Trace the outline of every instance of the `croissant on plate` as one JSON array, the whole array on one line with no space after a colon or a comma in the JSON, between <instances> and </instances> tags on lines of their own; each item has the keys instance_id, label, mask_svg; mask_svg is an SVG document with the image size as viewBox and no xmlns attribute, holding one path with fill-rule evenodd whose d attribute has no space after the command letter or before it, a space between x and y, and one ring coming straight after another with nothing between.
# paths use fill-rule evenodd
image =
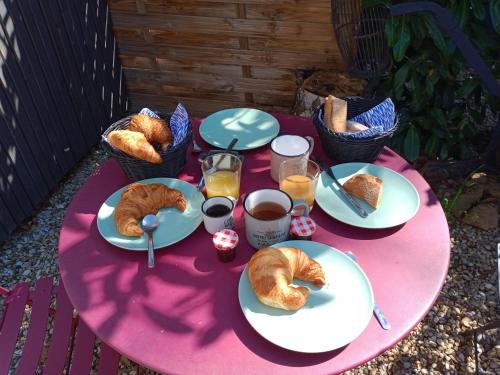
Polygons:
<instances>
[{"instance_id":1,"label":"croissant on plate","mask_svg":"<svg viewBox=\"0 0 500 375\"><path fill-rule=\"evenodd\" d=\"M272 307L281 308L287 310L297 310L306 304L309 293L309 287L291 285L294 277L301 280L312 282L314 285L321 286L325 285L325 275L321 265L312 259L305 253L299 249L295 248L279 247L267 247L257 251L250 260L248 266L248 275L251 286L257 297L262 303Z\"/></svg>"},{"instance_id":2,"label":"croissant on plate","mask_svg":"<svg viewBox=\"0 0 500 375\"><path fill-rule=\"evenodd\" d=\"M133 157L156 164L162 164L162 158L142 133L129 130L114 130L109 133L107 137L109 143L118 149Z\"/></svg>"},{"instance_id":3,"label":"croissant on plate","mask_svg":"<svg viewBox=\"0 0 500 375\"><path fill-rule=\"evenodd\" d=\"M184 212L187 204L186 200L182 192L159 183L151 184L132 183L123 191L119 202L114 213L114 218L116 227L119 233L126 236L142 236L144 232L138 223L148 214L156 214L160 208L171 207L177 208L179 211Z\"/></svg>"},{"instance_id":4,"label":"croissant on plate","mask_svg":"<svg viewBox=\"0 0 500 375\"><path fill-rule=\"evenodd\" d=\"M128 126L128 130L140 132L144 134L148 142L156 142L160 144L163 150L166 150L169 145L173 142L173 137L171 132L169 128L164 120L152 117L142 114L137 114L132 116Z\"/></svg>"}]
</instances>

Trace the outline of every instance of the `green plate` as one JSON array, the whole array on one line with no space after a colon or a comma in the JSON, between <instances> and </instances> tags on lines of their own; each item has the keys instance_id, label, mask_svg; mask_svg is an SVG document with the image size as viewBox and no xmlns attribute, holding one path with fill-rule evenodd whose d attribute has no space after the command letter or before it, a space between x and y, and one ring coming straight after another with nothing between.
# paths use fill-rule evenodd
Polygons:
<instances>
[{"instance_id":1,"label":"green plate","mask_svg":"<svg viewBox=\"0 0 500 375\"><path fill-rule=\"evenodd\" d=\"M174 208L166 208L160 209L157 215L159 222L159 226L153 234L154 244L155 248L161 248L175 243L190 235L199 225L203 219L201 210L201 206L204 201L204 196L193 186L185 181L169 178L151 178L139 182L144 184L153 183L161 183L171 188L177 189L183 193L188 203L185 212L182 213ZM121 235L116 228L114 220L114 210L120 199L122 192L125 188L125 186L114 193L104 202L99 211L97 217L97 226L102 237L115 246L126 249L140 251L147 250L147 237L145 233L142 237L130 237Z\"/></svg>"},{"instance_id":2,"label":"green plate","mask_svg":"<svg viewBox=\"0 0 500 375\"><path fill-rule=\"evenodd\" d=\"M361 199L354 197L368 213L368 217L363 218L357 214L326 172L322 173L318 182L315 199L318 204L327 214L340 221L358 227L376 229L393 227L404 223L411 219L417 212L420 204L420 199L415 187L406 178L394 171L385 167L367 163L346 163L332 167L332 171L341 184L357 173L365 173L379 177L384 181L381 202L376 210Z\"/></svg>"},{"instance_id":3,"label":"green plate","mask_svg":"<svg viewBox=\"0 0 500 375\"><path fill-rule=\"evenodd\" d=\"M234 137L239 138L233 150L248 150L260 147L267 144L278 135L280 128L278 121L271 115L267 113L256 109L248 108L233 108L214 113L205 118L201 124L199 130L201 136L207 143L220 148L226 148Z\"/></svg>"},{"instance_id":4,"label":"green plate","mask_svg":"<svg viewBox=\"0 0 500 375\"><path fill-rule=\"evenodd\" d=\"M374 302L373 292L369 280L357 264L342 252L326 245L311 241L286 241L272 246L297 247L321 264L326 275L327 283L322 289L295 279L294 283L308 286L312 289L305 306L294 312L270 307L261 303L254 294L248 279L247 268L242 272L238 289L240 305L244 315L252 327L261 335L269 341L281 347L298 352L309 353L327 352L341 347L351 342L363 332L372 317Z\"/></svg>"}]
</instances>

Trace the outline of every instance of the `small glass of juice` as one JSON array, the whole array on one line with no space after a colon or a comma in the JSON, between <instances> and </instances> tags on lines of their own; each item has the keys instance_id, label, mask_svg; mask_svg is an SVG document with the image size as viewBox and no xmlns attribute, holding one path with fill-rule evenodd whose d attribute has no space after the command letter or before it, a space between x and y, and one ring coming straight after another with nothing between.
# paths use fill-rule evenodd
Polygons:
<instances>
[{"instance_id":1,"label":"small glass of juice","mask_svg":"<svg viewBox=\"0 0 500 375\"><path fill-rule=\"evenodd\" d=\"M240 183L242 162L239 157L233 154L221 152L207 156L202 163L202 171L205 182L207 195L208 198L216 196L226 196L237 202L239 197Z\"/></svg>"},{"instance_id":2,"label":"small glass of juice","mask_svg":"<svg viewBox=\"0 0 500 375\"><path fill-rule=\"evenodd\" d=\"M301 199L302 200L306 201L310 209L312 209L315 198L315 193L318 180L321 171L319 166L315 162L303 157L285 160L280 164L279 173L279 185L281 190L289 194L294 201Z\"/></svg>"}]
</instances>

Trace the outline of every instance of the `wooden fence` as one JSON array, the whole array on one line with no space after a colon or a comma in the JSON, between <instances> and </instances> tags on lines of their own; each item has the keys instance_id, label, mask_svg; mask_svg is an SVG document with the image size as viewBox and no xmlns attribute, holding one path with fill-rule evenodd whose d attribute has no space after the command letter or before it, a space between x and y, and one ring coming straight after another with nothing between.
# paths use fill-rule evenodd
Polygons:
<instances>
[{"instance_id":1,"label":"wooden fence","mask_svg":"<svg viewBox=\"0 0 500 375\"><path fill-rule=\"evenodd\" d=\"M249 106L271 111L288 111L294 101L297 73L303 70L325 69L331 71L343 71L341 58L333 33L330 12L330 0L109 0L114 26L114 32L120 46L120 55L124 70L132 109L148 106L164 110L171 110L178 101L182 101L193 116L204 115L227 107Z\"/></svg>"},{"instance_id":2,"label":"wooden fence","mask_svg":"<svg viewBox=\"0 0 500 375\"><path fill-rule=\"evenodd\" d=\"M0 242L24 220L51 190L55 188L63 175L75 165L99 139L102 132L115 118L122 117L127 105L116 43L113 36L111 20L106 2L102 0L77 1L55 0L40 1L36 0L1 0L0 8Z\"/></svg>"}]
</instances>

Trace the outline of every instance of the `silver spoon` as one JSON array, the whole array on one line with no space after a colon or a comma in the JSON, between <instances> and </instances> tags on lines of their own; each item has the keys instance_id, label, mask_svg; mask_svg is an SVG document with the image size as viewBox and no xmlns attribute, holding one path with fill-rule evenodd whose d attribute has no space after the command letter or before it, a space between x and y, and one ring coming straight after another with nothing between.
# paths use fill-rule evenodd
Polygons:
<instances>
[{"instance_id":1,"label":"silver spoon","mask_svg":"<svg viewBox=\"0 0 500 375\"><path fill-rule=\"evenodd\" d=\"M148 214L143 218L142 223L143 230L147 233L148 237L148 267L153 269L155 263L154 256L153 233L157 228L159 224L156 215L152 214Z\"/></svg>"},{"instance_id":2,"label":"silver spoon","mask_svg":"<svg viewBox=\"0 0 500 375\"><path fill-rule=\"evenodd\" d=\"M390 324L385 317L380 309L380 307L374 301L374 310L373 310L376 317L383 329L387 330L391 328ZM345 254L350 257L353 261L357 263L357 259L355 255L351 252L346 250Z\"/></svg>"}]
</instances>

